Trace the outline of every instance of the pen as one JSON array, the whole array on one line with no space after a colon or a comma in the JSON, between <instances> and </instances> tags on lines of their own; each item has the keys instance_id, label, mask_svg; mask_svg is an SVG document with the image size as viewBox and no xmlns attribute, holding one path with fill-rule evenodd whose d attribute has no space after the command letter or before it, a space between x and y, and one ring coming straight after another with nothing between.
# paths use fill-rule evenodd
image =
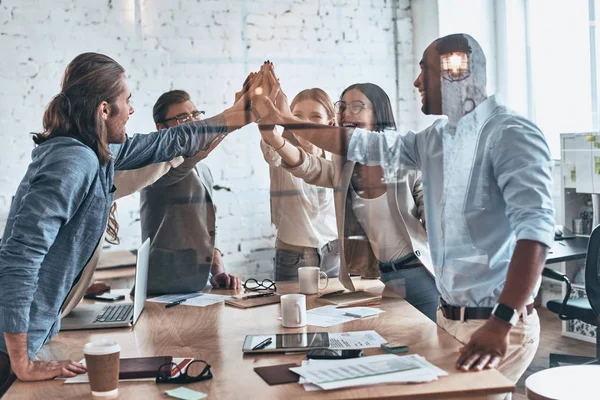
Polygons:
<instances>
[{"instance_id":1,"label":"pen","mask_svg":"<svg viewBox=\"0 0 600 400\"><path fill-rule=\"evenodd\" d=\"M272 339L273 338L269 337L251 349L253 350L257 350L262 349L272 343Z\"/></svg>"},{"instance_id":2,"label":"pen","mask_svg":"<svg viewBox=\"0 0 600 400\"><path fill-rule=\"evenodd\" d=\"M184 297L167 304L166 306L165 304L165 308L170 308L176 306L189 299L197 297L202 296L202 293L195 293L197 294L187 295Z\"/></svg>"},{"instance_id":3,"label":"pen","mask_svg":"<svg viewBox=\"0 0 600 400\"><path fill-rule=\"evenodd\" d=\"M182 299L180 300L179 300L169 303L165 305L165 308L170 308L178 305L187 300L188 299Z\"/></svg>"},{"instance_id":4,"label":"pen","mask_svg":"<svg viewBox=\"0 0 600 400\"><path fill-rule=\"evenodd\" d=\"M376 306L380 306L381 304L381 302L379 301L375 301L373 302L358 304L347 304L339 305L335 308L341 309L339 308L348 308L361 306L360 307Z\"/></svg>"},{"instance_id":5,"label":"pen","mask_svg":"<svg viewBox=\"0 0 600 400\"><path fill-rule=\"evenodd\" d=\"M346 292L345 291L343 288L342 290L338 290L333 292L327 293L320 296L322 298L332 296Z\"/></svg>"},{"instance_id":6,"label":"pen","mask_svg":"<svg viewBox=\"0 0 600 400\"><path fill-rule=\"evenodd\" d=\"M264 293L243 297L243 300L257 298L265 297L269 297L274 295L274 293L270 292L272 293Z\"/></svg>"},{"instance_id":7,"label":"pen","mask_svg":"<svg viewBox=\"0 0 600 400\"><path fill-rule=\"evenodd\" d=\"M345 313L344 316L346 316L356 318L361 318L362 316L358 314L349 313Z\"/></svg>"}]
</instances>

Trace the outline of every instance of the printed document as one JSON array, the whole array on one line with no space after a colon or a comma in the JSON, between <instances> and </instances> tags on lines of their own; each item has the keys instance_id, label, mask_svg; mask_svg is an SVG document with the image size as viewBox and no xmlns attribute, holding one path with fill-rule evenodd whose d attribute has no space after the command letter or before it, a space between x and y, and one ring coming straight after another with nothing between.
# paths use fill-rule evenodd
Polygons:
<instances>
[{"instance_id":1,"label":"printed document","mask_svg":"<svg viewBox=\"0 0 600 400\"><path fill-rule=\"evenodd\" d=\"M361 349L370 348L379 348L384 343L388 342L374 330L369 331L346 332L340 333L329 333L330 349L341 350Z\"/></svg>"},{"instance_id":2,"label":"printed document","mask_svg":"<svg viewBox=\"0 0 600 400\"><path fill-rule=\"evenodd\" d=\"M190 293L186 294L173 294L165 295L150 299L147 300L151 302L166 303L170 303L181 300L185 299L186 300L179 305L192 306L197 306L202 307L214 304L233 298L230 296L216 295L208 293Z\"/></svg>"}]
</instances>

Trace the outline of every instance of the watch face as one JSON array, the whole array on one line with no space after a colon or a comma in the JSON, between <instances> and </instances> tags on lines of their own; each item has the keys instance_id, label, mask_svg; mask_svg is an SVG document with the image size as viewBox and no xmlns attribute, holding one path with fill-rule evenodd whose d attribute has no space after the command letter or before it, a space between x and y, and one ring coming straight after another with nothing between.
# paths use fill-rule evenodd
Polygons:
<instances>
[{"instance_id":1,"label":"watch face","mask_svg":"<svg viewBox=\"0 0 600 400\"><path fill-rule=\"evenodd\" d=\"M517 311L503 304L499 303L494 307L493 315L497 318L508 323L515 324L517 319Z\"/></svg>"}]
</instances>

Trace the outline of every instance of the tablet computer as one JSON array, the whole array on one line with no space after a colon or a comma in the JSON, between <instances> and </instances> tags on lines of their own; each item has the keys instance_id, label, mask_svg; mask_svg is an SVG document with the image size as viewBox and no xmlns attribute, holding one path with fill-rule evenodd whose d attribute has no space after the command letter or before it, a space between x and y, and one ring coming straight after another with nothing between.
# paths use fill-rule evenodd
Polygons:
<instances>
[{"instance_id":1,"label":"tablet computer","mask_svg":"<svg viewBox=\"0 0 600 400\"><path fill-rule=\"evenodd\" d=\"M330 347L329 336L327 332L310 332L306 333L247 335L243 345L243 353L277 352L300 351L307 351L313 349L321 349Z\"/></svg>"}]
</instances>

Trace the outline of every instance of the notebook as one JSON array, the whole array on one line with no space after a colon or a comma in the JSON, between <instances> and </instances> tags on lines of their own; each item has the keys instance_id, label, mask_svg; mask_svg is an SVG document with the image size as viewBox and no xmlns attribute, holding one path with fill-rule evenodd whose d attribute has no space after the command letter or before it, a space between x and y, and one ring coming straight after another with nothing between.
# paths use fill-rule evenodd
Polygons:
<instances>
[{"instance_id":1,"label":"notebook","mask_svg":"<svg viewBox=\"0 0 600 400\"><path fill-rule=\"evenodd\" d=\"M163 364L172 363L172 356L158 356L156 357L124 358L120 360L119 379L128 379L151 378L156 377L159 369Z\"/></svg>"},{"instance_id":2,"label":"notebook","mask_svg":"<svg viewBox=\"0 0 600 400\"><path fill-rule=\"evenodd\" d=\"M300 366L297 364L292 363L290 364L276 365L272 366L260 367L255 367L254 370L269 386L289 383L294 383L299 381L300 376L290 371L289 368L298 367Z\"/></svg>"},{"instance_id":3,"label":"notebook","mask_svg":"<svg viewBox=\"0 0 600 400\"><path fill-rule=\"evenodd\" d=\"M382 296L364 291L356 291L354 292L350 292L324 297L317 298L318 301L321 302L335 305L339 307L344 306L356 306L373 303L380 302Z\"/></svg>"},{"instance_id":4,"label":"notebook","mask_svg":"<svg viewBox=\"0 0 600 400\"><path fill-rule=\"evenodd\" d=\"M281 295L275 294L272 296L247 299L243 299L249 295L247 295L240 297L235 297L229 300L225 300L225 304L235 307L244 309L249 308L266 305L279 303Z\"/></svg>"}]
</instances>

